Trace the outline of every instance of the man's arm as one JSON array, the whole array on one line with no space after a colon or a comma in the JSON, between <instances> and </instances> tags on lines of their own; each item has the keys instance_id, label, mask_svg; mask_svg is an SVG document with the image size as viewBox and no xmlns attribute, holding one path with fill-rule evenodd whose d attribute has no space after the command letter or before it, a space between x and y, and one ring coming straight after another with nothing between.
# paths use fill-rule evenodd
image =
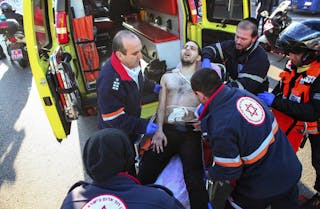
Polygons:
<instances>
[{"instance_id":1,"label":"man's arm","mask_svg":"<svg viewBox=\"0 0 320 209\"><path fill-rule=\"evenodd\" d=\"M130 115L125 112L125 94L123 89L120 83L118 88L110 76L106 75L102 78L98 79L97 84L97 96L99 112L100 113L99 117L101 117L103 121L102 128L112 127L117 128L124 130L128 134L142 134L146 132L146 128L148 123L148 121L137 116Z\"/></svg>"},{"instance_id":2,"label":"man's arm","mask_svg":"<svg viewBox=\"0 0 320 209\"><path fill-rule=\"evenodd\" d=\"M281 95L275 97L275 98L271 106L272 107L298 120L305 121L309 122L316 121L320 118L320 76L319 76L312 85L310 91L310 101L307 103L300 103L292 101L288 99L283 99Z\"/></svg>"},{"instance_id":3,"label":"man's arm","mask_svg":"<svg viewBox=\"0 0 320 209\"><path fill-rule=\"evenodd\" d=\"M237 79L231 83L231 86L237 87L241 89L245 89L250 92L254 94L257 94L263 88L268 89L266 78L270 65L270 63L266 53L264 52L262 48L258 47L249 57L247 62L243 64L243 68L238 75Z\"/></svg>"},{"instance_id":4,"label":"man's arm","mask_svg":"<svg viewBox=\"0 0 320 209\"><path fill-rule=\"evenodd\" d=\"M152 138L153 150L158 152L158 153L163 151L163 147L166 146L167 146L167 139L164 133L163 132L163 124L165 119L166 105L167 90L166 83L167 75L164 75L161 80L160 83L162 87L162 88L159 95L159 100L157 112L157 124L159 127L155 134Z\"/></svg>"},{"instance_id":5,"label":"man's arm","mask_svg":"<svg viewBox=\"0 0 320 209\"><path fill-rule=\"evenodd\" d=\"M220 130L214 130L215 132L214 136L210 139L211 143L214 162L211 167L208 168L208 173L210 178L215 181L221 181L238 179L241 175L243 171L243 166L240 159L235 157L240 156L239 149L237 144L238 140L234 133L236 131L231 127L228 128L224 128ZM230 167L231 162L236 164ZM233 122L229 121L229 125ZM215 119L210 119L211 121ZM227 163L222 163L225 161ZM212 127L207 127L210 128Z\"/></svg>"},{"instance_id":6,"label":"man's arm","mask_svg":"<svg viewBox=\"0 0 320 209\"><path fill-rule=\"evenodd\" d=\"M203 59L207 58L211 60L211 62L218 63L224 63L225 60L228 59L229 56L227 52L232 53L230 50L232 51L234 47L234 41L230 40L226 40L222 42L217 42L217 43L206 46L202 49L202 53L201 55L202 59Z\"/></svg>"}]
</instances>

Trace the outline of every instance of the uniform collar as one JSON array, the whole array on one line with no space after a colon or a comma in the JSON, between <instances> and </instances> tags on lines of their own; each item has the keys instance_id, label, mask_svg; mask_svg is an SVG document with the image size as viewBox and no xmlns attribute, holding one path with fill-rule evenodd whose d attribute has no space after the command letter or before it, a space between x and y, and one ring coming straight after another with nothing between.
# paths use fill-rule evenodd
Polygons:
<instances>
[{"instance_id":1,"label":"uniform collar","mask_svg":"<svg viewBox=\"0 0 320 209\"><path fill-rule=\"evenodd\" d=\"M122 81L123 80L131 81L132 79L128 74L124 67L123 66L120 61L113 52L110 58L111 65L112 65L115 70L119 75Z\"/></svg>"},{"instance_id":2,"label":"uniform collar","mask_svg":"<svg viewBox=\"0 0 320 209\"><path fill-rule=\"evenodd\" d=\"M309 65L305 65L298 67L297 68L297 73L302 73L306 71L310 68L311 64L307 64Z\"/></svg>"},{"instance_id":3,"label":"uniform collar","mask_svg":"<svg viewBox=\"0 0 320 209\"><path fill-rule=\"evenodd\" d=\"M199 117L199 120L203 119L203 118L206 114L207 110L209 106L209 105L214 98L225 86L223 83L216 91L212 94L204 105L204 108Z\"/></svg>"}]
</instances>

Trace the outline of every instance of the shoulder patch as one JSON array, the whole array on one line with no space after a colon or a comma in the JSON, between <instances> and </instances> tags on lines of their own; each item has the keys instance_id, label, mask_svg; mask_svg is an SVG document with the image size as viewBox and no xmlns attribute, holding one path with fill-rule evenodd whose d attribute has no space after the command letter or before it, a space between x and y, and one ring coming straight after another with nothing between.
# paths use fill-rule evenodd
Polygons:
<instances>
[{"instance_id":1,"label":"shoulder patch","mask_svg":"<svg viewBox=\"0 0 320 209\"><path fill-rule=\"evenodd\" d=\"M238 99L236 105L239 112L245 120L249 123L253 125L259 125L263 123L265 119L265 112L263 108L257 101L250 97L242 97Z\"/></svg>"},{"instance_id":2,"label":"shoulder patch","mask_svg":"<svg viewBox=\"0 0 320 209\"><path fill-rule=\"evenodd\" d=\"M118 91L120 84L119 78L115 78L115 80L113 82L112 89Z\"/></svg>"},{"instance_id":3,"label":"shoulder patch","mask_svg":"<svg viewBox=\"0 0 320 209\"><path fill-rule=\"evenodd\" d=\"M82 209L117 209L128 209L127 205L118 197L113 195L108 194L104 194L93 198L82 207Z\"/></svg>"}]
</instances>

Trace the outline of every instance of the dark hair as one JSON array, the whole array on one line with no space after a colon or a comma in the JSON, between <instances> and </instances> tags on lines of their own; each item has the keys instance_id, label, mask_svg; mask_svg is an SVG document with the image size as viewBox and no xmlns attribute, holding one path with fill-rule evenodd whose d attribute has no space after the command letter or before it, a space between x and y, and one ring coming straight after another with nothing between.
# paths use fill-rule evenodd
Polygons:
<instances>
[{"instance_id":1,"label":"dark hair","mask_svg":"<svg viewBox=\"0 0 320 209\"><path fill-rule=\"evenodd\" d=\"M240 21L240 22L237 27L244 30L250 30L252 31L251 36L252 37L256 37L258 35L258 31L257 22L255 18L247 18Z\"/></svg>"},{"instance_id":2,"label":"dark hair","mask_svg":"<svg viewBox=\"0 0 320 209\"><path fill-rule=\"evenodd\" d=\"M205 96L210 97L222 84L222 82L219 76L215 70L208 68L203 68L194 73L192 77L191 78L191 84L193 91L197 91L202 92Z\"/></svg>"},{"instance_id":3,"label":"dark hair","mask_svg":"<svg viewBox=\"0 0 320 209\"><path fill-rule=\"evenodd\" d=\"M124 38L131 39L139 39L135 34L130 31L126 30L120 30L114 37L112 43L112 48L113 52L119 51L126 55L127 52L125 48L124 49L124 44L123 40Z\"/></svg>"},{"instance_id":4,"label":"dark hair","mask_svg":"<svg viewBox=\"0 0 320 209\"><path fill-rule=\"evenodd\" d=\"M88 175L94 180L98 182L102 182L106 180L120 172L124 172L129 171L134 164L134 153L132 145L127 135L122 131L118 129L112 128L106 128L98 131L88 138L83 149L83 159L84 167Z\"/></svg>"}]
</instances>

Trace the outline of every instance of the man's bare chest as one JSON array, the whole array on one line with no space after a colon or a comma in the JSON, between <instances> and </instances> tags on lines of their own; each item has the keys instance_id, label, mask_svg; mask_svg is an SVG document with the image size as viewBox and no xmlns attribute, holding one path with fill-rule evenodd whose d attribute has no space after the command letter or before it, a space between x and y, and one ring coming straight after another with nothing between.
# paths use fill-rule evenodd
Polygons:
<instances>
[{"instance_id":1,"label":"man's bare chest","mask_svg":"<svg viewBox=\"0 0 320 209\"><path fill-rule=\"evenodd\" d=\"M192 92L192 90L190 82L190 78L187 76L183 76L177 73L174 73L168 78L167 83L167 88L168 92L173 93L183 94Z\"/></svg>"}]
</instances>

